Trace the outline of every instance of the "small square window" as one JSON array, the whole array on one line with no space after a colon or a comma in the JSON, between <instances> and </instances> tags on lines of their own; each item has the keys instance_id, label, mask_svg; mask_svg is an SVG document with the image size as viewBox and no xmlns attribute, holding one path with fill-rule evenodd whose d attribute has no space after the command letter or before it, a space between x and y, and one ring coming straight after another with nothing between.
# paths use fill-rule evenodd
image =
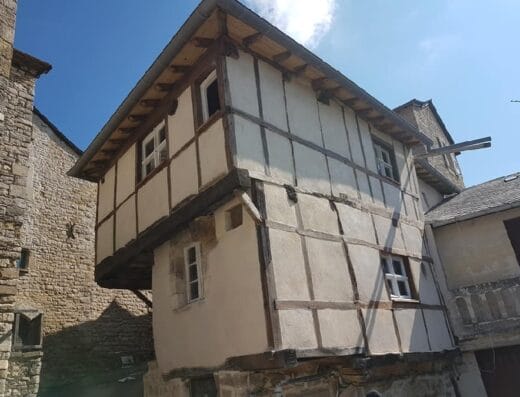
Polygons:
<instances>
[{"instance_id":1,"label":"small square window","mask_svg":"<svg viewBox=\"0 0 520 397\"><path fill-rule=\"evenodd\" d=\"M41 348L42 340L41 330L42 328L42 314L37 311L25 311L23 312L15 313L15 322L13 344L13 348L16 350L27 350Z\"/></svg>"},{"instance_id":2,"label":"small square window","mask_svg":"<svg viewBox=\"0 0 520 397\"><path fill-rule=\"evenodd\" d=\"M405 263L405 259L399 256L391 255L383 255L381 258L381 262L385 279L391 298L400 299L413 299L407 267Z\"/></svg>"},{"instance_id":3,"label":"small square window","mask_svg":"<svg viewBox=\"0 0 520 397\"><path fill-rule=\"evenodd\" d=\"M141 144L141 179L144 179L148 175L168 158L168 151L166 139L166 128L163 122L161 123L147 136L143 140Z\"/></svg>"},{"instance_id":4,"label":"small square window","mask_svg":"<svg viewBox=\"0 0 520 397\"><path fill-rule=\"evenodd\" d=\"M201 112L202 118L202 123L206 122L211 116L220 110L220 100L216 70L214 70L204 79L200 85Z\"/></svg>"},{"instance_id":5,"label":"small square window","mask_svg":"<svg viewBox=\"0 0 520 397\"><path fill-rule=\"evenodd\" d=\"M374 147L378 172L378 173L383 176L391 179L397 182L399 178L397 169L396 164L394 151L390 146L378 141L374 141Z\"/></svg>"},{"instance_id":6,"label":"small square window","mask_svg":"<svg viewBox=\"0 0 520 397\"><path fill-rule=\"evenodd\" d=\"M228 231L236 228L243 224L243 216L242 205L237 205L226 211L225 216L225 225L226 231Z\"/></svg>"},{"instance_id":7,"label":"small square window","mask_svg":"<svg viewBox=\"0 0 520 397\"><path fill-rule=\"evenodd\" d=\"M21 252L20 257L16 262L16 268L17 268L22 271L27 271L29 266L30 253L30 249L22 248Z\"/></svg>"},{"instance_id":8,"label":"small square window","mask_svg":"<svg viewBox=\"0 0 520 397\"><path fill-rule=\"evenodd\" d=\"M189 303L201 298L202 287L201 274L201 266L200 243L195 243L190 246L185 248L184 252L186 287L187 302Z\"/></svg>"}]
</instances>

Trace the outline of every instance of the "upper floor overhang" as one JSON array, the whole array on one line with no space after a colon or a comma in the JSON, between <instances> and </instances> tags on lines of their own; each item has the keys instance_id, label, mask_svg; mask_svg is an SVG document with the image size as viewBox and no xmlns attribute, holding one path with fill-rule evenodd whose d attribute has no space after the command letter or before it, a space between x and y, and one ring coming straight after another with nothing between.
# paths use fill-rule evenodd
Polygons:
<instances>
[{"instance_id":1,"label":"upper floor overhang","mask_svg":"<svg viewBox=\"0 0 520 397\"><path fill-rule=\"evenodd\" d=\"M360 116L382 131L409 145L431 145L432 141L406 120L383 104L337 70L236 0L203 0L153 63L91 143L83 155L69 172L70 175L93 181L99 180L107 170L114 156L121 152L130 138L158 107L168 107L177 94L175 88L190 72L193 65L212 48L230 52L230 46L245 49L284 72L285 78L300 77L309 80L318 97L324 100L335 98L351 108Z\"/></svg>"}]
</instances>

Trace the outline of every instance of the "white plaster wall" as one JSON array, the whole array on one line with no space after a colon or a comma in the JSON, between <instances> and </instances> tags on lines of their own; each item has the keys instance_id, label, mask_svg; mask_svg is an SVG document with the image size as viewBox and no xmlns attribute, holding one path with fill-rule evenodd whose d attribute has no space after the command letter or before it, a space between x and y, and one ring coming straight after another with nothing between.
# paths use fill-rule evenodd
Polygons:
<instances>
[{"instance_id":1,"label":"white plaster wall","mask_svg":"<svg viewBox=\"0 0 520 397\"><path fill-rule=\"evenodd\" d=\"M356 116L353 110L349 107L345 107L344 110L345 119L345 123L347 128L348 134L352 155L352 160L357 164L363 167L365 166L364 161L362 148L357 125Z\"/></svg>"},{"instance_id":2,"label":"white plaster wall","mask_svg":"<svg viewBox=\"0 0 520 397\"><path fill-rule=\"evenodd\" d=\"M303 309L297 309L295 310L283 310L279 312L280 325L282 340L282 349L300 349L298 350L314 349L318 347L317 339L314 327L313 315L311 310Z\"/></svg>"},{"instance_id":3,"label":"white plaster wall","mask_svg":"<svg viewBox=\"0 0 520 397\"><path fill-rule=\"evenodd\" d=\"M423 212L426 212L433 207L439 203L443 200L443 195L438 192L438 191L428 184L421 179L418 179L420 192L420 200Z\"/></svg>"},{"instance_id":4,"label":"white plaster wall","mask_svg":"<svg viewBox=\"0 0 520 397\"><path fill-rule=\"evenodd\" d=\"M394 325L391 310L373 309L363 309L363 315L365 319L367 338L370 349L370 353L374 355L378 355L399 352L399 349L397 337L394 331Z\"/></svg>"},{"instance_id":5,"label":"white plaster wall","mask_svg":"<svg viewBox=\"0 0 520 397\"><path fill-rule=\"evenodd\" d=\"M156 356L162 373L183 367L209 367L222 365L226 359L230 357L265 352L268 347L264 312L255 224L244 210L244 223L239 227L228 232L223 231L225 210L238 203L233 202L214 211L218 238L208 251L201 253L206 258L203 277L203 299L177 309L172 298L174 285L171 281L176 275L171 273L170 243L165 243L154 251L155 260L152 283L154 300L153 325ZM177 281L183 283L182 279Z\"/></svg>"},{"instance_id":6,"label":"white plaster wall","mask_svg":"<svg viewBox=\"0 0 520 397\"><path fill-rule=\"evenodd\" d=\"M325 147L326 148L339 154L347 158L350 158L349 149L347 138L347 134L343 120L343 111L341 106L331 101L329 105L318 102L320 118L324 141Z\"/></svg>"},{"instance_id":7,"label":"white plaster wall","mask_svg":"<svg viewBox=\"0 0 520 397\"><path fill-rule=\"evenodd\" d=\"M277 179L290 184L294 184L294 178L295 174L293 162L293 155L289 139L276 134L266 129L266 135L269 157L270 171L272 176Z\"/></svg>"},{"instance_id":8,"label":"white plaster wall","mask_svg":"<svg viewBox=\"0 0 520 397\"><path fill-rule=\"evenodd\" d=\"M306 146L297 143L293 143L296 169L296 175L298 186L310 192L317 192L331 195L331 188L325 155Z\"/></svg>"},{"instance_id":9,"label":"white plaster wall","mask_svg":"<svg viewBox=\"0 0 520 397\"><path fill-rule=\"evenodd\" d=\"M394 314L399 332L401 343L401 348L404 353L413 352L426 352L431 351L428 342L428 337L424 323L422 313L420 309L399 309L394 310Z\"/></svg>"},{"instance_id":10,"label":"white plaster wall","mask_svg":"<svg viewBox=\"0 0 520 397\"><path fill-rule=\"evenodd\" d=\"M237 163L238 167L258 172L265 173L265 161L260 127L258 125L239 116L233 116L237 153Z\"/></svg>"},{"instance_id":11,"label":"white plaster wall","mask_svg":"<svg viewBox=\"0 0 520 397\"><path fill-rule=\"evenodd\" d=\"M194 120L191 87L188 87L178 98L178 106L174 116L168 116L169 153L171 157L175 153L194 137Z\"/></svg>"},{"instance_id":12,"label":"white plaster wall","mask_svg":"<svg viewBox=\"0 0 520 397\"><path fill-rule=\"evenodd\" d=\"M198 176L196 150L195 143L193 143L172 160L170 167L171 191L172 209L180 202L190 196L198 193Z\"/></svg>"},{"instance_id":13,"label":"white plaster wall","mask_svg":"<svg viewBox=\"0 0 520 397\"><path fill-rule=\"evenodd\" d=\"M115 217L111 216L104 222L98 227L96 237L96 259L97 263L101 262L105 258L113 254L113 236L114 218Z\"/></svg>"},{"instance_id":14,"label":"white plaster wall","mask_svg":"<svg viewBox=\"0 0 520 397\"><path fill-rule=\"evenodd\" d=\"M359 131L360 133L366 161L366 167L370 170L376 173L378 172L377 168L376 163L375 153L369 127L366 121L360 118L358 118Z\"/></svg>"},{"instance_id":15,"label":"white plaster wall","mask_svg":"<svg viewBox=\"0 0 520 397\"><path fill-rule=\"evenodd\" d=\"M293 79L285 82L286 91L287 109L290 129L291 133L323 147L316 96L312 88L302 81L297 79Z\"/></svg>"},{"instance_id":16,"label":"white plaster wall","mask_svg":"<svg viewBox=\"0 0 520 397\"><path fill-rule=\"evenodd\" d=\"M114 210L114 203L115 181L115 166L112 166L107 172L103 178L98 184L98 223L105 218L110 212Z\"/></svg>"},{"instance_id":17,"label":"white plaster wall","mask_svg":"<svg viewBox=\"0 0 520 397\"><path fill-rule=\"evenodd\" d=\"M225 135L222 120L216 122L206 131L199 137L199 148L201 168L201 177L203 186L226 174L228 170L225 146Z\"/></svg>"},{"instance_id":18,"label":"white plaster wall","mask_svg":"<svg viewBox=\"0 0 520 397\"><path fill-rule=\"evenodd\" d=\"M226 65L230 89L231 103L233 107L258 117L259 113L258 99L256 85L254 65L254 58L249 54L239 50L239 58L235 59L230 57L226 57Z\"/></svg>"},{"instance_id":19,"label":"white plaster wall","mask_svg":"<svg viewBox=\"0 0 520 397\"><path fill-rule=\"evenodd\" d=\"M137 192L138 198L138 227L140 233L162 217L167 216L169 212L168 197L168 192L167 171L166 167L141 186Z\"/></svg>"},{"instance_id":20,"label":"white plaster wall","mask_svg":"<svg viewBox=\"0 0 520 397\"><path fill-rule=\"evenodd\" d=\"M440 256L445 270L449 288L455 288L520 276L520 269L505 228L503 221L520 216L520 209L514 209L462 222L452 224L434 229L435 238Z\"/></svg>"},{"instance_id":21,"label":"white plaster wall","mask_svg":"<svg viewBox=\"0 0 520 397\"><path fill-rule=\"evenodd\" d=\"M116 250L126 245L131 240L135 239L136 235L136 210L135 195L120 206L116 212L116 239L115 246Z\"/></svg>"},{"instance_id":22,"label":"white plaster wall","mask_svg":"<svg viewBox=\"0 0 520 397\"><path fill-rule=\"evenodd\" d=\"M351 166L332 158L328 158L333 195L339 197L343 196L350 199L358 199L359 195L354 170Z\"/></svg>"},{"instance_id":23,"label":"white plaster wall","mask_svg":"<svg viewBox=\"0 0 520 397\"><path fill-rule=\"evenodd\" d=\"M285 111L284 86L283 78L281 72L271 66L263 61L259 61L259 71L260 89L262 101L263 116L266 121L287 132L287 116Z\"/></svg>"},{"instance_id":24,"label":"white plaster wall","mask_svg":"<svg viewBox=\"0 0 520 397\"><path fill-rule=\"evenodd\" d=\"M428 332L431 349L433 351L439 351L453 349L453 345L444 312L439 310L425 310L423 312Z\"/></svg>"},{"instance_id":25,"label":"white plaster wall","mask_svg":"<svg viewBox=\"0 0 520 397\"><path fill-rule=\"evenodd\" d=\"M128 196L134 192L135 188L136 174L136 145L134 144L118 159L117 172L116 201L116 205L118 205L125 200Z\"/></svg>"}]
</instances>

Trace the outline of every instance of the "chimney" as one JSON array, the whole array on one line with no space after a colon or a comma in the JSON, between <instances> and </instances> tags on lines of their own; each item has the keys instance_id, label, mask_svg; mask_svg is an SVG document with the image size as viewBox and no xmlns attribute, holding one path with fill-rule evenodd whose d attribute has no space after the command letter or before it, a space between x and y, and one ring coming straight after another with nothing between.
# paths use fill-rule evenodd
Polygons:
<instances>
[{"instance_id":1,"label":"chimney","mask_svg":"<svg viewBox=\"0 0 520 397\"><path fill-rule=\"evenodd\" d=\"M17 4L17 0L0 0L0 79L9 78L10 73L13 50ZM4 87L0 87L1 90Z\"/></svg>"}]
</instances>

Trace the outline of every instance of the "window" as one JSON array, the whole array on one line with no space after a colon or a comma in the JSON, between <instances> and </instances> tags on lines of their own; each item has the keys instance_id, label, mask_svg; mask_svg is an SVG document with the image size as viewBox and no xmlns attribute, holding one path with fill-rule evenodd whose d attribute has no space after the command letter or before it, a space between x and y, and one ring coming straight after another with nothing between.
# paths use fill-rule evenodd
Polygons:
<instances>
[{"instance_id":1,"label":"window","mask_svg":"<svg viewBox=\"0 0 520 397\"><path fill-rule=\"evenodd\" d=\"M202 109L202 123L206 122L213 114L220 110L220 102L217 77L215 69L204 79L200 85L201 111Z\"/></svg>"},{"instance_id":2,"label":"window","mask_svg":"<svg viewBox=\"0 0 520 397\"><path fill-rule=\"evenodd\" d=\"M30 250L25 248L22 248L21 252L20 257L16 262L16 268L22 271L27 271L29 266Z\"/></svg>"},{"instance_id":3,"label":"window","mask_svg":"<svg viewBox=\"0 0 520 397\"><path fill-rule=\"evenodd\" d=\"M16 350L25 350L41 348L42 340L41 330L42 322L42 314L35 310L30 310L21 312L15 313L15 322L13 344L13 348Z\"/></svg>"},{"instance_id":4,"label":"window","mask_svg":"<svg viewBox=\"0 0 520 397\"><path fill-rule=\"evenodd\" d=\"M192 379L190 382L190 397L217 397L217 390L214 378L212 377L207 377L203 378Z\"/></svg>"},{"instance_id":5,"label":"window","mask_svg":"<svg viewBox=\"0 0 520 397\"><path fill-rule=\"evenodd\" d=\"M505 219L504 223L506 230L518 263L520 264L520 217L512 219L506 220Z\"/></svg>"},{"instance_id":6,"label":"window","mask_svg":"<svg viewBox=\"0 0 520 397\"><path fill-rule=\"evenodd\" d=\"M185 268L187 287L187 302L189 303L200 299L202 294L201 270L200 249L200 243L195 243L185 248L184 252Z\"/></svg>"},{"instance_id":7,"label":"window","mask_svg":"<svg viewBox=\"0 0 520 397\"><path fill-rule=\"evenodd\" d=\"M383 269L385 279L391 298L400 299L412 299L412 293L409 280L407 273L407 269L405 265L404 258L393 255L385 255L381 257L381 262Z\"/></svg>"},{"instance_id":8,"label":"window","mask_svg":"<svg viewBox=\"0 0 520 397\"><path fill-rule=\"evenodd\" d=\"M397 169L395 165L395 156L393 150L390 146L378 142L374 142L374 146L376 158L378 173L381 175L396 181L398 180L398 174Z\"/></svg>"},{"instance_id":9,"label":"window","mask_svg":"<svg viewBox=\"0 0 520 397\"><path fill-rule=\"evenodd\" d=\"M226 231L228 231L236 228L243 224L243 218L242 205L237 205L226 211L225 216L225 225Z\"/></svg>"},{"instance_id":10,"label":"window","mask_svg":"<svg viewBox=\"0 0 520 397\"><path fill-rule=\"evenodd\" d=\"M147 136L144 139L141 144L141 179L144 179L148 175L163 162L168 158L166 136L166 127L164 123L161 123Z\"/></svg>"}]
</instances>

